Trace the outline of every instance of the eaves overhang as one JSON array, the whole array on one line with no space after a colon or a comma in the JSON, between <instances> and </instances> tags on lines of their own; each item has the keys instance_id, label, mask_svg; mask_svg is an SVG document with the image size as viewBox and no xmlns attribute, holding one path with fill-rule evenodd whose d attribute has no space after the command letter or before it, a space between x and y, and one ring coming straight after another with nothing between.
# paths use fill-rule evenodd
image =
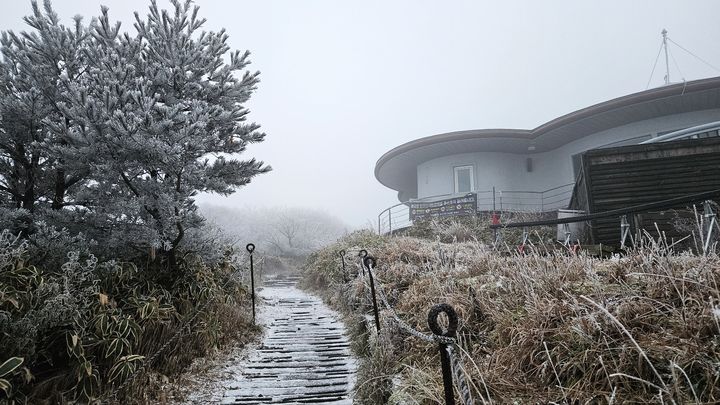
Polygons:
<instances>
[{"instance_id":1,"label":"eaves overhang","mask_svg":"<svg viewBox=\"0 0 720 405\"><path fill-rule=\"evenodd\" d=\"M428 136L399 145L381 156L375 166L375 176L383 185L398 191L401 201L417 197L417 166L432 159L461 153L498 152L523 154L545 152L592 134L635 122L674 114L720 108L720 76L669 85L623 96L566 114L530 130L518 129L486 129L459 131Z\"/></svg>"}]
</instances>

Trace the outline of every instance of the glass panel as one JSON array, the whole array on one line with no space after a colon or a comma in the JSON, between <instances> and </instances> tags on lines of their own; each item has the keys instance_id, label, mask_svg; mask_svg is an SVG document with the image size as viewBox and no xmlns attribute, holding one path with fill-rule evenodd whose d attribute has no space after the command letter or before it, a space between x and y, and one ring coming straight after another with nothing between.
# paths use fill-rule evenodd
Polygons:
<instances>
[{"instance_id":1,"label":"glass panel","mask_svg":"<svg viewBox=\"0 0 720 405\"><path fill-rule=\"evenodd\" d=\"M467 192L472 192L472 183L471 168L460 168L456 169L456 180L457 188L456 192L460 193Z\"/></svg>"}]
</instances>

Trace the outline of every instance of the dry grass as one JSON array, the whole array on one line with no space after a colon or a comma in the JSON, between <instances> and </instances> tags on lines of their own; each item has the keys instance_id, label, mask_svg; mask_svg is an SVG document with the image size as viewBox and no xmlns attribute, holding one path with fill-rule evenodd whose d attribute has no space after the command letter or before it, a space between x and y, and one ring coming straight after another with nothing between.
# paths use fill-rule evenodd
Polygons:
<instances>
[{"instance_id":1,"label":"dry grass","mask_svg":"<svg viewBox=\"0 0 720 405\"><path fill-rule=\"evenodd\" d=\"M583 255L571 256L560 254L499 255L478 242L444 243L406 237L388 239L368 234L355 235L313 256L305 268L307 285L320 291L331 304L347 315L353 331L361 316L370 311L363 282L353 274L339 275L336 249L367 243L368 251L378 258L377 278L383 281L390 302L405 321L428 334L426 319L430 306L444 301L454 306L460 317L459 337L465 354L463 359L476 403L575 401L582 403L717 403L720 399L720 259L717 255L703 256L674 252L664 242L648 240L625 257L605 260ZM367 360L361 364L360 386L383 383L383 398L393 403L435 404L442 394L437 348L389 326L375 345L364 333L352 333L366 349L361 353ZM363 388L358 391L359 403L376 403L378 396L367 396ZM383 310L384 325L391 325L390 314Z\"/></svg>"}]
</instances>

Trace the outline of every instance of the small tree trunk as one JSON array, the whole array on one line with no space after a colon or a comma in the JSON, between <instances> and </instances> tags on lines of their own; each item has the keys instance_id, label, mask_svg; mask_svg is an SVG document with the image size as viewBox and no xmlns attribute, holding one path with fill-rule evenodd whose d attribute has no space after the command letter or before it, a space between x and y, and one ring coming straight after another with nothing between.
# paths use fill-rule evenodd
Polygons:
<instances>
[{"instance_id":1,"label":"small tree trunk","mask_svg":"<svg viewBox=\"0 0 720 405\"><path fill-rule=\"evenodd\" d=\"M29 163L26 167L26 180L24 193L23 198L22 208L26 209L30 212L34 212L35 194L36 180L37 168L39 164L39 155L34 154L31 159Z\"/></svg>"},{"instance_id":2,"label":"small tree trunk","mask_svg":"<svg viewBox=\"0 0 720 405\"><path fill-rule=\"evenodd\" d=\"M53 201L51 206L52 210L59 210L63 207L66 190L65 173L65 169L57 169L55 182L54 189Z\"/></svg>"},{"instance_id":3,"label":"small tree trunk","mask_svg":"<svg viewBox=\"0 0 720 405\"><path fill-rule=\"evenodd\" d=\"M177 269L178 265L177 254L177 248L184 237L185 232L181 222L177 220L176 226L178 233L176 237L172 242L172 246L168 254L169 264L172 269ZM176 206L174 209L176 217L179 216L180 212Z\"/></svg>"}]
</instances>

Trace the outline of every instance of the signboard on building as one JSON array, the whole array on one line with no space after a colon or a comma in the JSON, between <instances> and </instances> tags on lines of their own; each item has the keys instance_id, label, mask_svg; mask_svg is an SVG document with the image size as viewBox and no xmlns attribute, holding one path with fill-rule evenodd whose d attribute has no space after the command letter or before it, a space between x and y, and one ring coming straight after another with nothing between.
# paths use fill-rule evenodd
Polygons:
<instances>
[{"instance_id":1,"label":"signboard on building","mask_svg":"<svg viewBox=\"0 0 720 405\"><path fill-rule=\"evenodd\" d=\"M476 213L477 205L477 197L475 193L470 193L464 196L432 201L422 201L410 202L410 220L420 220L432 218L449 217L454 216L473 215Z\"/></svg>"}]
</instances>

